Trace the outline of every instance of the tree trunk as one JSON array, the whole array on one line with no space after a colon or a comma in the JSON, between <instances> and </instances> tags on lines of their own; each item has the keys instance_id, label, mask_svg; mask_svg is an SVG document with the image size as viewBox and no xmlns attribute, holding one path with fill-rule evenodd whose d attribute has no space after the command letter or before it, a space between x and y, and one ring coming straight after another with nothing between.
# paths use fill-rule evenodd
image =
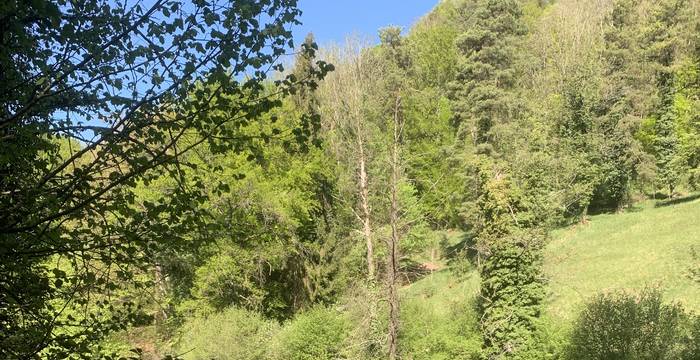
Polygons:
<instances>
[{"instance_id":1,"label":"tree trunk","mask_svg":"<svg viewBox=\"0 0 700 360\"><path fill-rule=\"evenodd\" d=\"M156 297L158 302L159 310L156 315L156 324L164 324L168 319L168 312L166 307L163 303L168 292L167 287L166 280L163 274L162 266L157 263L154 267L154 277L156 288Z\"/></svg>"},{"instance_id":2,"label":"tree trunk","mask_svg":"<svg viewBox=\"0 0 700 360\"><path fill-rule=\"evenodd\" d=\"M373 280L375 276L375 272L371 223L370 219L371 211L369 204L369 195L367 169L366 158L364 148L364 144L360 131L358 123L358 133L357 137L358 147L359 177L360 199L360 204L362 211L362 222L363 228L362 232L366 242L367 252L366 256L367 260L368 279Z\"/></svg>"},{"instance_id":3,"label":"tree trunk","mask_svg":"<svg viewBox=\"0 0 700 360\"><path fill-rule=\"evenodd\" d=\"M582 212L580 222L580 224L585 225L588 223L588 218L587 220L589 209L589 205L587 204Z\"/></svg>"},{"instance_id":4,"label":"tree trunk","mask_svg":"<svg viewBox=\"0 0 700 360\"><path fill-rule=\"evenodd\" d=\"M389 240L387 266L389 314L389 322L388 337L389 359L394 360L397 356L399 324L399 301L397 285L399 254L400 231L399 223L398 184L400 176L398 148L400 136L399 123L399 114L400 98L397 95L394 114L394 136L391 157L391 207L390 212L391 232L391 236Z\"/></svg>"}]
</instances>

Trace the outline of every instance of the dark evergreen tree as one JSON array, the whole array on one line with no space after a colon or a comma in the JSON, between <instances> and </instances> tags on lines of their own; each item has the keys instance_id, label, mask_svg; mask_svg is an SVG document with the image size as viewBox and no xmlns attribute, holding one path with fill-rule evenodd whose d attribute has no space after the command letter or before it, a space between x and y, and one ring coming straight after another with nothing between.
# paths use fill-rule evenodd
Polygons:
<instances>
[{"instance_id":1,"label":"dark evergreen tree","mask_svg":"<svg viewBox=\"0 0 700 360\"><path fill-rule=\"evenodd\" d=\"M685 17L688 5L686 0L664 0L656 4L652 11L650 19L642 35L643 54L650 63L653 69L658 93L655 113L653 116L655 120L653 128L653 150L658 170L658 180L669 190L669 196L673 196L674 190L680 179L681 174L678 136L676 132L676 113L674 107L674 98L676 90L674 86L674 66L680 46L680 25Z\"/></svg>"},{"instance_id":2,"label":"dark evergreen tree","mask_svg":"<svg viewBox=\"0 0 700 360\"><path fill-rule=\"evenodd\" d=\"M638 55L637 33L639 29L636 2L628 0L614 1L613 10L608 19L609 27L604 34L605 46L603 53L604 61L603 85L595 131L597 139L595 147L598 176L590 205L594 211L620 209L628 197L630 182L634 179L639 161L639 146L634 137L640 121L641 103L638 98L642 97Z\"/></svg>"},{"instance_id":3,"label":"dark evergreen tree","mask_svg":"<svg viewBox=\"0 0 700 360\"><path fill-rule=\"evenodd\" d=\"M315 63L316 52L319 48L315 42L313 33L308 33L301 46L301 50L296 57L293 72L294 77L298 80L303 81L313 79L313 75L317 70L317 66ZM301 111L306 111L313 114L317 113L318 99L314 92L316 89L316 83L309 82L305 86L297 88L295 93L292 98L297 108Z\"/></svg>"},{"instance_id":4,"label":"dark evergreen tree","mask_svg":"<svg viewBox=\"0 0 700 360\"><path fill-rule=\"evenodd\" d=\"M481 279L480 296L478 305L481 313L481 329L484 342L484 357L489 359L537 357L534 353L537 348L533 333L536 329L536 321L541 311L541 303L544 297L544 283L541 271L542 249L544 242L544 232L540 230L540 221L532 209L532 202L524 192L519 190L503 171L502 166L484 156L475 169L476 186L479 190L479 197L465 209L476 239L477 257Z\"/></svg>"},{"instance_id":5,"label":"dark evergreen tree","mask_svg":"<svg viewBox=\"0 0 700 360\"><path fill-rule=\"evenodd\" d=\"M543 294L540 265L542 237L535 235L538 227L536 217L520 199L520 190L508 177L508 163L499 160L505 147L499 140L499 131L521 117L521 102L514 89L517 79L517 42L526 32L520 3L515 0L485 0L479 2L472 17L465 19L467 31L458 38L457 44L461 57L456 81L451 84L450 91L454 112L454 125L468 152L472 146L477 154L466 156L472 159L470 179L472 196L464 205L465 223L475 240L479 270L481 274L481 300L480 304L482 334L484 338L484 356L489 359L524 355L532 350L532 334Z\"/></svg>"},{"instance_id":6,"label":"dark evergreen tree","mask_svg":"<svg viewBox=\"0 0 700 360\"><path fill-rule=\"evenodd\" d=\"M294 256L290 256L281 281L287 282L292 289L289 303L293 304L293 310L301 310L319 302L330 302L335 294L333 284L338 272L338 264L334 263L339 248L337 210L335 199L337 195L337 178L334 165L323 148L322 137L319 132L320 126L319 101L317 93L317 83L311 81L319 68L316 62L316 53L318 49L313 33L308 33L296 57L292 73L294 78L303 85L296 88L291 98L294 104L292 112L299 116L302 127L293 130L296 136L309 141L303 142L284 142L287 148L297 146L303 151L297 155L305 160L312 170L308 173L309 183L305 184L314 195L314 200L307 209L298 209L296 215L299 219L300 226L296 229L296 236ZM313 150L309 151L310 144L316 145ZM309 130L305 135L303 129Z\"/></svg>"},{"instance_id":7,"label":"dark evergreen tree","mask_svg":"<svg viewBox=\"0 0 700 360\"><path fill-rule=\"evenodd\" d=\"M457 38L457 46L461 56L456 79L449 88L454 110L454 125L462 138L469 137L480 153L491 153L498 144L493 129L508 122L517 115L519 102L513 93L516 77L515 62L517 58L516 43L521 35L526 34L526 28L522 20L522 11L518 0L484 0L479 2L475 13L465 20L468 30Z\"/></svg>"}]
</instances>

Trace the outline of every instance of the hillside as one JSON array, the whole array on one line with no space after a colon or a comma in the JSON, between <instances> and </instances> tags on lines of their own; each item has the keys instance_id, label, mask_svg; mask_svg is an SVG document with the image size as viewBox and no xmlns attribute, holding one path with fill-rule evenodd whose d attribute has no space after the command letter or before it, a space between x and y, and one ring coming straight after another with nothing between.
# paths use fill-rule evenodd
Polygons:
<instances>
[{"instance_id":1,"label":"hillside","mask_svg":"<svg viewBox=\"0 0 700 360\"><path fill-rule=\"evenodd\" d=\"M588 223L556 231L545 253L545 272L550 282L550 297L547 307L549 313L556 318L571 320L577 309L587 298L606 290L626 288L638 289L647 285L661 287L669 300L676 300L696 311L700 310L700 288L686 276L691 262L691 246L700 246L700 200L695 200L668 206L654 207L652 202L647 202L630 212L593 216Z\"/></svg>"},{"instance_id":2,"label":"hillside","mask_svg":"<svg viewBox=\"0 0 700 360\"><path fill-rule=\"evenodd\" d=\"M663 290L667 301L679 301L683 306L696 312L700 311L700 287L688 278L688 270L691 264L691 246L700 247L700 199L689 196L688 201L655 208L653 201L648 201L626 212L592 216L586 224L579 224L554 231L545 252L545 272L549 282L549 291L545 313L555 321L564 320L564 324L568 324L575 319L583 304L597 294L611 290L627 289L638 290L646 286L658 286ZM403 288L405 300L412 307L419 302L426 315L448 322L451 315L446 313L453 303L467 304L478 292L478 274L474 270L460 277L445 269Z\"/></svg>"},{"instance_id":3,"label":"hillside","mask_svg":"<svg viewBox=\"0 0 700 360\"><path fill-rule=\"evenodd\" d=\"M159 0L147 2L124 0L8 0L0 9L3 24L0 50L0 127L0 359L367 360L469 359L492 360L700 360L700 207L700 172L700 0L460 0L353 2L351 11L336 2Z\"/></svg>"}]
</instances>

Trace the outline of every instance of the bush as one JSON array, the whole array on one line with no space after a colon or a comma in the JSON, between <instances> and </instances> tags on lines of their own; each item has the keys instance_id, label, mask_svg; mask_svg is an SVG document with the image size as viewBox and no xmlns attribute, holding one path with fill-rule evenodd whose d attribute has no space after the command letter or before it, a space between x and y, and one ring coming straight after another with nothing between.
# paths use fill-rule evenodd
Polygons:
<instances>
[{"instance_id":1,"label":"bush","mask_svg":"<svg viewBox=\"0 0 700 360\"><path fill-rule=\"evenodd\" d=\"M343 296L342 300L343 312L351 325L343 354L345 358L356 360L363 360L380 359L386 357L388 318L388 306L381 302L382 286L375 282L368 282L353 284Z\"/></svg>"},{"instance_id":2,"label":"bush","mask_svg":"<svg viewBox=\"0 0 700 360\"><path fill-rule=\"evenodd\" d=\"M410 355L411 360L428 359L434 360L441 359L477 359L480 353L482 344L481 337L478 331L478 318L474 310L474 305L468 302L458 301L444 304L439 308L424 300L425 299L406 299L402 305L401 314L402 325L399 344L401 352L406 355Z\"/></svg>"},{"instance_id":3,"label":"bush","mask_svg":"<svg viewBox=\"0 0 700 360\"><path fill-rule=\"evenodd\" d=\"M700 359L697 317L688 314L677 304L667 305L662 303L661 292L647 289L636 295L622 292L600 295L587 306L576 323L572 335L570 348L568 352L569 358L579 360L631 360L696 359Z\"/></svg>"},{"instance_id":4,"label":"bush","mask_svg":"<svg viewBox=\"0 0 700 360\"><path fill-rule=\"evenodd\" d=\"M269 347L270 340L279 330L279 325L275 322L264 319L258 313L236 308L230 308L222 312L203 317L198 317L188 321L184 324L183 329L187 329L183 335L178 347L183 359L188 360L207 360L211 359L222 360L230 359L237 360L268 359L266 352Z\"/></svg>"},{"instance_id":5,"label":"bush","mask_svg":"<svg viewBox=\"0 0 700 360\"><path fill-rule=\"evenodd\" d=\"M322 307L318 307L299 315L285 325L275 342L274 358L282 360L317 360L342 358L341 354L350 329L349 321L340 313L334 310Z\"/></svg>"}]
</instances>

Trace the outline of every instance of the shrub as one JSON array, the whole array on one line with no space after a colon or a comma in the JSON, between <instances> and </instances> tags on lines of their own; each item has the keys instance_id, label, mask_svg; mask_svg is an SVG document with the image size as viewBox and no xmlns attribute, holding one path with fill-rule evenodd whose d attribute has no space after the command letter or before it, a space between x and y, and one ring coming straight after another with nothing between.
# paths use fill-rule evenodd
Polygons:
<instances>
[{"instance_id":1,"label":"shrub","mask_svg":"<svg viewBox=\"0 0 700 360\"><path fill-rule=\"evenodd\" d=\"M415 360L424 359L436 360L441 359L477 359L481 349L482 343L478 328L478 319L472 303L465 301L445 302L438 307L420 298L416 299L407 299L402 305L401 314L402 325L399 344L402 353Z\"/></svg>"},{"instance_id":2,"label":"shrub","mask_svg":"<svg viewBox=\"0 0 700 360\"><path fill-rule=\"evenodd\" d=\"M275 342L274 358L288 360L317 360L342 358L341 354L350 329L349 323L344 315L332 309L322 307L318 307L299 315L285 325Z\"/></svg>"},{"instance_id":3,"label":"shrub","mask_svg":"<svg viewBox=\"0 0 700 360\"><path fill-rule=\"evenodd\" d=\"M205 317L197 317L186 322L183 327L186 331L182 336L178 347L183 359L188 360L207 360L211 359L222 360L241 360L268 359L266 352L269 347L270 340L279 329L276 322L264 319L258 313L236 308L230 308L222 312L215 313Z\"/></svg>"},{"instance_id":4,"label":"shrub","mask_svg":"<svg viewBox=\"0 0 700 360\"><path fill-rule=\"evenodd\" d=\"M584 360L631 360L696 359L700 358L698 350L698 318L688 314L677 304L663 304L661 294L658 290L645 289L638 295L621 292L600 295L587 305L574 327L568 354L571 359Z\"/></svg>"},{"instance_id":5,"label":"shrub","mask_svg":"<svg viewBox=\"0 0 700 360\"><path fill-rule=\"evenodd\" d=\"M345 358L356 360L363 360L378 359L386 357L388 318L388 308L381 300L382 286L376 282L368 282L353 284L343 296L341 302L343 306L343 311L351 326L346 342L346 346L343 352Z\"/></svg>"}]
</instances>

